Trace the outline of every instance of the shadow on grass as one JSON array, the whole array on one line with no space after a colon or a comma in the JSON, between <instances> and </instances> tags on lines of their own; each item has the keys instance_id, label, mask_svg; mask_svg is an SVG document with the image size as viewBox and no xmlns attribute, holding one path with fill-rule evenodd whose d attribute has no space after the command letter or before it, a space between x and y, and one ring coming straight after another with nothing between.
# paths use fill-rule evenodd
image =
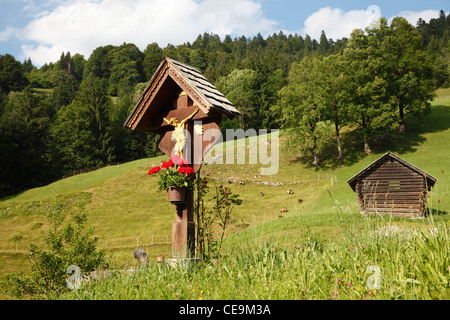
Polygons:
<instances>
[{"instance_id":1,"label":"shadow on grass","mask_svg":"<svg viewBox=\"0 0 450 320\"><path fill-rule=\"evenodd\" d=\"M410 118L406 120L406 132L402 134L394 130L386 130L371 138L369 142L372 153L379 154L383 154L389 151L394 153L401 154L415 151L417 147L426 142L424 134L441 132L450 128L450 107L443 105L437 105L431 107L431 112L427 115L419 119ZM368 156L363 152L364 145L360 128L341 133L341 141L343 153L343 160L337 159L337 146L335 141L332 141L325 147L320 159L320 169L334 169L345 166L351 166ZM313 167L311 157L298 157L295 161L304 162L308 167Z\"/></svg>"},{"instance_id":2,"label":"shadow on grass","mask_svg":"<svg viewBox=\"0 0 450 320\"><path fill-rule=\"evenodd\" d=\"M436 209L427 209L426 211L426 215L429 216L430 214L434 216L441 216L449 214L447 212L447 211L440 210Z\"/></svg>"}]
</instances>

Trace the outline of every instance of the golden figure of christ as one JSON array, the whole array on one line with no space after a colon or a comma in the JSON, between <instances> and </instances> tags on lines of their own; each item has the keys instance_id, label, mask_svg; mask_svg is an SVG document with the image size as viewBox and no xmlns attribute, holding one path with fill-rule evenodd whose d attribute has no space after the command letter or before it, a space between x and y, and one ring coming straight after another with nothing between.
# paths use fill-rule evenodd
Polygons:
<instances>
[{"instance_id":1,"label":"golden figure of christ","mask_svg":"<svg viewBox=\"0 0 450 320\"><path fill-rule=\"evenodd\" d=\"M170 125L174 126L174 131L172 133L171 138L176 141L176 143L174 147L175 154L176 154L181 158L183 158L183 150L186 143L186 137L184 132L186 123L195 116L195 115L199 110L200 109L196 109L191 115L181 121L179 121L175 118L171 118L170 120L163 118L164 121Z\"/></svg>"}]
</instances>

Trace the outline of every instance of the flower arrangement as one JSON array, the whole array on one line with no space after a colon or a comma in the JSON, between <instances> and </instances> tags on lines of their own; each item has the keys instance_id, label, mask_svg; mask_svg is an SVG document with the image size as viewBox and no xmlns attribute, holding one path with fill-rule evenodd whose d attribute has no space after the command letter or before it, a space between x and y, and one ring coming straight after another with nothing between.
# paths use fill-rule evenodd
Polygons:
<instances>
[{"instance_id":1,"label":"flower arrangement","mask_svg":"<svg viewBox=\"0 0 450 320\"><path fill-rule=\"evenodd\" d=\"M159 176L159 191L167 190L171 187L185 187L192 190L194 187L195 174L193 168L188 166L187 160L181 158L177 155L173 155L170 160L161 164L161 166L157 166L151 169L148 174L153 176L155 175Z\"/></svg>"}]
</instances>

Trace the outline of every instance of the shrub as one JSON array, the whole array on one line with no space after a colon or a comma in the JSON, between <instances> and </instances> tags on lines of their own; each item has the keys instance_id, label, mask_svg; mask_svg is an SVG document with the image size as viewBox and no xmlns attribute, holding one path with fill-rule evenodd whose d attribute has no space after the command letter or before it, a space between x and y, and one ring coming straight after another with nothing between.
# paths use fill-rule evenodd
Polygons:
<instances>
[{"instance_id":1,"label":"shrub","mask_svg":"<svg viewBox=\"0 0 450 320\"><path fill-rule=\"evenodd\" d=\"M83 272L90 272L107 265L107 258L103 249L97 250L98 237L92 237L93 228L86 230L85 225L88 213L84 209L85 203L80 200L76 205L75 210L69 210L68 207L59 201L55 200L49 207L46 218L50 221L51 229L44 235L44 239L46 250L35 244L30 244L31 273L31 277L27 277L22 274L13 274L6 277L5 280L7 291L11 295L21 296L28 294L48 295L56 292L60 293L67 289L66 278L69 276L67 272L69 266L74 265L78 266ZM70 219L64 226L63 224L68 214L70 215Z\"/></svg>"}]
</instances>

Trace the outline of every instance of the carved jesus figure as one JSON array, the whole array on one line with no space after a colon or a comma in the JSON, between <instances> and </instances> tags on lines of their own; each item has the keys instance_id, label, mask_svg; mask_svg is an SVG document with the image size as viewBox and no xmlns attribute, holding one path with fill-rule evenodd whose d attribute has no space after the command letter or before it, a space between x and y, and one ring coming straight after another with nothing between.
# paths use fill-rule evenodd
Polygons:
<instances>
[{"instance_id":1,"label":"carved jesus figure","mask_svg":"<svg viewBox=\"0 0 450 320\"><path fill-rule=\"evenodd\" d=\"M172 119L168 120L165 118L163 118L164 121L175 128L171 136L172 140L176 141L175 147L174 145L175 153L181 158L183 158L183 150L186 143L186 137L184 133L185 127L186 122L193 118L195 115L199 110L200 109L196 109L192 114L180 122L175 118L170 118Z\"/></svg>"}]
</instances>

